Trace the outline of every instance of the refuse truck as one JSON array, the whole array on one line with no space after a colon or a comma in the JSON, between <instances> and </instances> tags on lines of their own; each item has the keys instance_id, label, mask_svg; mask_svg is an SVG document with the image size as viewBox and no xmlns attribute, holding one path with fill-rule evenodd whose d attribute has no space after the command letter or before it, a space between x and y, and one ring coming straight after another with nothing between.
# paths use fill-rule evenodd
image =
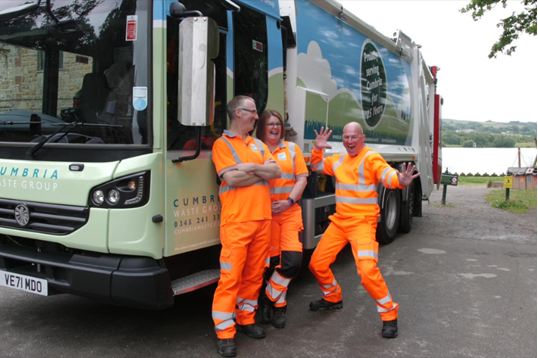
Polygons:
<instances>
[{"instance_id":1,"label":"refuse truck","mask_svg":"<svg viewBox=\"0 0 538 358\"><path fill-rule=\"evenodd\" d=\"M286 138L301 147L308 165L317 129L327 126L333 130L332 147L325 155L343 152L342 131L345 124L354 120L362 124L368 146L380 153L395 168L412 161L422 175L404 190L378 189L381 213L378 225L378 242L388 244L399 234L411 231L413 217L421 215L422 202L428 199L441 172L440 123L442 98L436 93L438 66L428 67L416 43L399 30L388 38L335 1L219 0L110 0L17 0L0 3L0 285L44 296L69 293L111 304L158 310L174 305L174 297L219 281L220 225L221 206L211 148L229 124L225 105L236 95L252 96L260 113L266 109L277 109L286 119ZM315 248L335 209L334 179L311 172L301 201L305 231L300 234L305 250Z\"/></svg>"}]
</instances>

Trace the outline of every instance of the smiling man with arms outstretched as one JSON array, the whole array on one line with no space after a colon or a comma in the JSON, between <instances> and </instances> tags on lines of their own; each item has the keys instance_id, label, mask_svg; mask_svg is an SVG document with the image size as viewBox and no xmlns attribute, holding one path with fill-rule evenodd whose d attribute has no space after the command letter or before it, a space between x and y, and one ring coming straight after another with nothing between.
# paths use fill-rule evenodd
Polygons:
<instances>
[{"instance_id":1,"label":"smiling man with arms outstretched","mask_svg":"<svg viewBox=\"0 0 538 358\"><path fill-rule=\"evenodd\" d=\"M321 128L320 133L316 132L315 148L312 152L311 163L312 170L336 177L336 213L330 217L331 223L323 235L311 259L309 267L316 278L324 295L322 299L310 303L310 310L317 311L343 308L342 292L330 268L338 253L350 242L359 274L362 279L362 285L375 301L383 323L382 336L386 338L394 338L398 335L397 321L399 305L393 301L385 282L377 266L379 245L376 240L376 230L379 213L377 186L378 182L390 189L404 189L420 174L414 174L415 166L403 164L401 173L392 167L376 152L364 145L365 137L361 125L356 122L350 122L343 129L343 143L347 152L323 158L323 149L332 147L327 142L332 133L328 128Z\"/></svg>"}]
</instances>

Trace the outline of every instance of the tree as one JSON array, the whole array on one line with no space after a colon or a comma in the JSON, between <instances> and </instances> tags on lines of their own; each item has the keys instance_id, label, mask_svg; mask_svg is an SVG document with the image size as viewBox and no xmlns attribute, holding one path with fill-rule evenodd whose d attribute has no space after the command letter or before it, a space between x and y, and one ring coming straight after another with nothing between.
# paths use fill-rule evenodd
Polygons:
<instances>
[{"instance_id":1,"label":"tree","mask_svg":"<svg viewBox=\"0 0 538 358\"><path fill-rule=\"evenodd\" d=\"M469 147L474 147L474 143L475 144L473 140L465 140L464 142L463 140L462 147L471 148Z\"/></svg>"},{"instance_id":2,"label":"tree","mask_svg":"<svg viewBox=\"0 0 538 358\"><path fill-rule=\"evenodd\" d=\"M509 136L503 135L499 135L495 140L493 144L494 147L501 148L510 148L515 146L515 140Z\"/></svg>"},{"instance_id":3,"label":"tree","mask_svg":"<svg viewBox=\"0 0 538 358\"><path fill-rule=\"evenodd\" d=\"M503 27L503 32L498 41L494 43L488 56L489 58L496 57L498 53L503 53L510 55L514 52L517 46L511 44L519 38L519 33L524 32L536 36L537 32L537 7L536 0L521 0L525 10L518 14L513 12L511 16L501 20L496 27ZM508 0L472 0L468 5L459 11L465 13L472 11L472 16L475 21L479 20L485 13L495 7L498 3L502 3L503 8L506 8Z\"/></svg>"}]
</instances>

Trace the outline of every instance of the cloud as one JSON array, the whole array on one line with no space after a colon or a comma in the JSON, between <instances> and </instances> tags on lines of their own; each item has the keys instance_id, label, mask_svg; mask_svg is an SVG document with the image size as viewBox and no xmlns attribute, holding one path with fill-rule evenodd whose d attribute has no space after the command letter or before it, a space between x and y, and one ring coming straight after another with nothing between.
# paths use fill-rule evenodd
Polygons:
<instances>
[{"instance_id":1,"label":"cloud","mask_svg":"<svg viewBox=\"0 0 538 358\"><path fill-rule=\"evenodd\" d=\"M322 52L320 46L314 41L310 41L307 52L298 54L298 78L305 84L308 89L328 94L331 100L337 93L337 86L336 81L332 79L330 65L328 61L322 57Z\"/></svg>"}]
</instances>

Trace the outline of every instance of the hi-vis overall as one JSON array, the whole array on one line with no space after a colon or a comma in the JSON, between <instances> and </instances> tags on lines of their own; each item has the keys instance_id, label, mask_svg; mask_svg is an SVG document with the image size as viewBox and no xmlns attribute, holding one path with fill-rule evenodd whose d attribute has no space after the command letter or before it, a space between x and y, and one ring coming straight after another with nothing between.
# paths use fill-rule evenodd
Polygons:
<instances>
[{"instance_id":1,"label":"hi-vis overall","mask_svg":"<svg viewBox=\"0 0 538 358\"><path fill-rule=\"evenodd\" d=\"M216 332L219 339L233 338L236 332L234 318L239 325L246 325L254 323L255 311L258 305L259 290L263 282L263 273L267 260L267 254L270 238L271 211L269 182L263 180L253 185L244 187L230 186L223 180L219 190L219 196L222 204L220 233L222 245L220 261L221 271L220 279L214 297L212 312ZM264 164L271 156L267 147L260 141L249 136L246 141L226 130L223 136L215 142L212 156L217 172L220 177L229 170L234 170L237 163L248 163Z\"/></svg>"},{"instance_id":2,"label":"hi-vis overall","mask_svg":"<svg viewBox=\"0 0 538 358\"><path fill-rule=\"evenodd\" d=\"M398 304L393 301L385 282L376 264L378 260L378 244L375 236L379 211L377 189L378 182L390 189L401 188L396 170L388 165L380 155L365 146L354 158L346 154L337 154L323 159L323 151L313 150L312 155L312 170L336 177L335 195L336 199L336 213L330 217L331 223L321 239L312 257L309 267L317 279L326 301L333 302L338 302L342 300L341 289L329 267L335 261L337 254L350 242L357 267L358 273L362 279L362 285L375 301L379 312L383 321L390 321L396 319L398 315Z\"/></svg>"},{"instance_id":3,"label":"hi-vis overall","mask_svg":"<svg viewBox=\"0 0 538 358\"><path fill-rule=\"evenodd\" d=\"M284 211L273 216L271 226L271 239L269 255L270 266L266 273L267 284L265 293L267 298L278 308L287 306L286 296L289 283L298 272L302 262L302 244L299 239L299 232L303 230L302 215L301 207L296 203ZM271 201L287 200L298 178L308 175L308 170L302 153L295 143L281 140L277 148L272 154L273 158L281 168L281 178L270 180L271 194Z\"/></svg>"}]
</instances>

